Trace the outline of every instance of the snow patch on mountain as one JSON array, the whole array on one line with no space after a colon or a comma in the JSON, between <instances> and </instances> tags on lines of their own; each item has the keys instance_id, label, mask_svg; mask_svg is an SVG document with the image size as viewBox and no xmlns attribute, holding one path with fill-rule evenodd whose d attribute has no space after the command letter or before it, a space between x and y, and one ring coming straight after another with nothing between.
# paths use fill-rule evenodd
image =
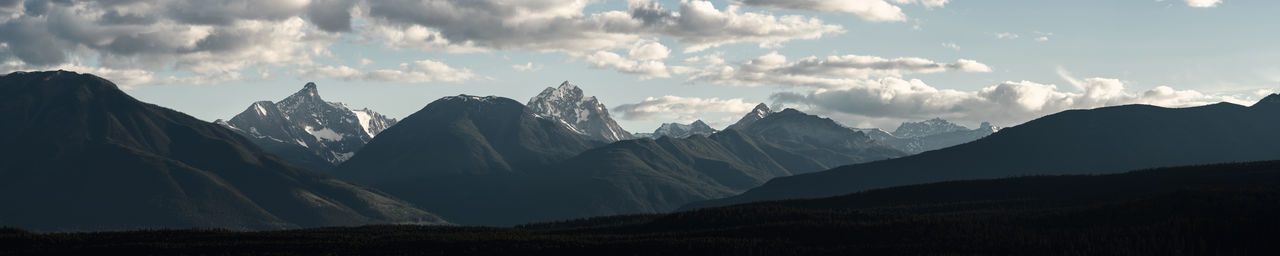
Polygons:
<instances>
[{"instance_id":1,"label":"snow patch on mountain","mask_svg":"<svg viewBox=\"0 0 1280 256\"><path fill-rule=\"evenodd\" d=\"M340 134L329 128L324 128L317 130L309 126L305 126L305 130L310 134L316 138L323 140L332 141L338 141L342 140L346 135Z\"/></svg>"}]
</instances>

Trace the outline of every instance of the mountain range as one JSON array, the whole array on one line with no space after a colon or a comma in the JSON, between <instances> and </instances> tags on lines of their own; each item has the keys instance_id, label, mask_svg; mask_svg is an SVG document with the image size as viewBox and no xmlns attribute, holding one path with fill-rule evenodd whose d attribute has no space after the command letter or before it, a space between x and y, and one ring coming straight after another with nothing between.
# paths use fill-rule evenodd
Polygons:
<instances>
[{"instance_id":1,"label":"mountain range","mask_svg":"<svg viewBox=\"0 0 1280 256\"><path fill-rule=\"evenodd\" d=\"M437 99L399 122L368 111L322 100L314 83L279 102L257 102L231 120L210 123L132 98L107 81L94 76L58 71L8 74L0 82L0 143L5 143L7 161L0 162L0 205L12 206L0 210L0 224L40 231L110 230L144 228L221 228L251 230L389 223L507 225L611 215L644 214L771 200L835 196L882 188L925 183L1018 176L1109 173L1155 167L1280 159L1280 134L1273 131L1280 123L1280 95L1271 95L1249 107L1225 103L1183 109L1133 105L1061 112L1002 130L986 124L974 130L939 119L905 123L893 132L847 128L832 120L791 109L775 111L763 103L721 132L701 122L662 125L652 137L633 135L616 126L603 104L568 82L542 92L526 105L506 97L458 95ZM329 176L311 171L334 165Z\"/></svg>"},{"instance_id":2,"label":"mountain range","mask_svg":"<svg viewBox=\"0 0 1280 256\"><path fill-rule=\"evenodd\" d=\"M242 230L263 230L306 227L363 225L386 223L447 224L443 219L384 193L296 167L266 152L232 130L168 109L138 101L119 90L115 84L93 75L62 71L16 73L0 76L0 120L0 143L4 144L4 161L0 162L0 213L0 224L40 231L82 231L151 228L220 228Z\"/></svg>"},{"instance_id":3,"label":"mountain range","mask_svg":"<svg viewBox=\"0 0 1280 256\"><path fill-rule=\"evenodd\" d=\"M977 140L997 132L999 129L986 122L982 123L979 128L970 130L966 127L955 124L939 118L916 122L904 122L892 133L879 129L854 129L864 132L874 140L894 148L911 154L915 154L949 147Z\"/></svg>"},{"instance_id":4,"label":"mountain range","mask_svg":"<svg viewBox=\"0 0 1280 256\"><path fill-rule=\"evenodd\" d=\"M382 131L396 124L396 120L367 109L353 110L343 103L323 101L315 83L306 83L302 89L278 102L264 101L255 102L244 111L229 120L217 120L215 123L225 126L243 135L263 148L293 164L315 171L326 172L351 157L370 140Z\"/></svg>"},{"instance_id":5,"label":"mountain range","mask_svg":"<svg viewBox=\"0 0 1280 256\"><path fill-rule=\"evenodd\" d=\"M686 138L695 135L707 136L717 132L718 131L701 120L697 120L689 124L671 123L664 123L652 133L639 133L635 134L636 137L657 139L665 136L669 137Z\"/></svg>"},{"instance_id":6,"label":"mountain range","mask_svg":"<svg viewBox=\"0 0 1280 256\"><path fill-rule=\"evenodd\" d=\"M619 141L605 145L564 125L563 119L545 117L511 99L462 95L438 99L381 134L351 159L334 169L336 175L350 181L370 185L440 214L445 218L462 224L511 225L530 222L615 214L665 212L689 202L723 197L739 193L775 177L818 171L841 165L899 157L907 154L876 143L861 133L844 128L832 121L790 109L758 120L742 130L724 131L709 136L668 137ZM549 112L562 113L577 109L576 105L567 104Z\"/></svg>"},{"instance_id":7,"label":"mountain range","mask_svg":"<svg viewBox=\"0 0 1280 256\"><path fill-rule=\"evenodd\" d=\"M689 204L686 209L768 200L832 196L885 187L943 181L1036 175L1115 173L1119 171L1157 167L1280 159L1280 133L1275 132L1280 125L1280 95L1272 94L1250 107L1227 103L1185 108L1166 108L1147 105L1127 105L1085 110L1070 110L1036 119L1021 125L1003 129L994 134L970 143L896 159L846 166L816 173L778 178L735 197Z\"/></svg>"}]
</instances>

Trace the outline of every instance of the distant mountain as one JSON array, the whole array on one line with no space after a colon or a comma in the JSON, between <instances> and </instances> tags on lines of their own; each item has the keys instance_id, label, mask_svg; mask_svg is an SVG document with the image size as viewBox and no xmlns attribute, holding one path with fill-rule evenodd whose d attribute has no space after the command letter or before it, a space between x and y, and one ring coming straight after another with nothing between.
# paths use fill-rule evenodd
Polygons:
<instances>
[{"instance_id":1,"label":"distant mountain","mask_svg":"<svg viewBox=\"0 0 1280 256\"><path fill-rule=\"evenodd\" d=\"M1086 110L1071 110L1043 117L999 132L973 142L902 158L843 167L821 172L774 179L762 186L735 197L692 204L688 206L692 208L767 200L832 196L885 187L943 181L1032 175L1104 173L1155 167L1280 159L1280 133L1275 132L1280 125L1280 95L1272 95L1251 107L1225 103L1189 108L1166 108L1144 105L1129 105Z\"/></svg>"},{"instance_id":2,"label":"distant mountain","mask_svg":"<svg viewBox=\"0 0 1280 256\"><path fill-rule=\"evenodd\" d=\"M835 166L899 157L906 154L873 142L862 134L840 127L830 120L789 110L764 118L741 130L727 130L707 136L669 137L620 141L603 146L558 122L536 116L529 108L507 98L463 96L441 98L405 119L373 140L353 158L335 169L335 174L348 180L370 185L426 208L458 223L484 225L507 225L613 214L668 212L685 203L733 195L759 185L772 178L828 169Z\"/></svg>"},{"instance_id":3,"label":"distant mountain","mask_svg":"<svg viewBox=\"0 0 1280 256\"><path fill-rule=\"evenodd\" d=\"M599 144L556 121L540 118L522 104L507 98L461 95L442 98L431 103L380 134L349 160L335 168L334 174L346 180L370 185L414 203L460 223L485 223L476 220L521 215L515 209L499 208L517 203L512 198L533 191L519 191L515 185L542 171L544 167L572 157Z\"/></svg>"},{"instance_id":4,"label":"distant mountain","mask_svg":"<svg viewBox=\"0 0 1280 256\"><path fill-rule=\"evenodd\" d=\"M893 135L902 138L910 138L923 137L959 131L968 131L968 128L950 122L939 118L932 119L919 122L903 122L893 133Z\"/></svg>"},{"instance_id":5,"label":"distant mountain","mask_svg":"<svg viewBox=\"0 0 1280 256\"><path fill-rule=\"evenodd\" d=\"M618 142L590 150L548 168L548 175L531 178L524 191L544 191L540 195L519 200L526 203L520 210L526 213L518 218L507 218L505 224L566 219L604 215L667 212L687 203L733 195L757 186L772 178L814 172L837 166L899 157L906 154L874 142L864 135L845 128L828 119L805 114L791 108L767 116L739 129L730 129L707 136L695 135L684 138L666 136L658 139L639 139Z\"/></svg>"},{"instance_id":6,"label":"distant mountain","mask_svg":"<svg viewBox=\"0 0 1280 256\"><path fill-rule=\"evenodd\" d=\"M636 137L657 139L666 136L670 137L683 138L689 137L695 135L699 135L708 136L718 131L711 127L701 120L697 120L690 124L668 123L663 124L652 133L645 133L635 134Z\"/></svg>"},{"instance_id":7,"label":"distant mountain","mask_svg":"<svg viewBox=\"0 0 1280 256\"><path fill-rule=\"evenodd\" d=\"M936 118L920 122L905 122L892 134L879 129L854 129L863 132L878 142L911 154L917 154L922 152L940 149L973 141L985 137L998 131L999 129L984 121L979 128L971 130L963 126L957 125L941 119Z\"/></svg>"},{"instance_id":8,"label":"distant mountain","mask_svg":"<svg viewBox=\"0 0 1280 256\"><path fill-rule=\"evenodd\" d=\"M741 129L759 120L764 118L773 112L766 104L760 103L750 112L748 113L736 123L725 128L727 129Z\"/></svg>"},{"instance_id":9,"label":"distant mountain","mask_svg":"<svg viewBox=\"0 0 1280 256\"><path fill-rule=\"evenodd\" d=\"M548 87L538 95L530 99L527 105L529 109L538 116L562 123L571 129L592 139L607 142L611 142L635 138L632 134L621 128L610 116L607 108L594 97L585 97L582 90L566 80L557 88Z\"/></svg>"},{"instance_id":10,"label":"distant mountain","mask_svg":"<svg viewBox=\"0 0 1280 256\"><path fill-rule=\"evenodd\" d=\"M737 128L749 134L760 137L769 142L783 146L794 152L815 160L826 166L833 167L855 163L880 160L905 156L905 153L874 141L865 134L845 127L830 119L807 114L794 109L786 109L780 112L768 114L756 120L755 115L749 114L737 124L747 123L747 125ZM759 107L753 114L762 113Z\"/></svg>"},{"instance_id":11,"label":"distant mountain","mask_svg":"<svg viewBox=\"0 0 1280 256\"><path fill-rule=\"evenodd\" d=\"M127 95L110 82L92 75L58 71L50 72L14 73L0 77L0 121L0 143L5 144L4 161L0 161L0 212L0 225L44 231L82 231L151 228L198 228L263 229L360 225L383 223L445 223L442 219L385 194L295 167L264 151L233 131L172 110L141 102Z\"/></svg>"},{"instance_id":12,"label":"distant mountain","mask_svg":"<svg viewBox=\"0 0 1280 256\"><path fill-rule=\"evenodd\" d=\"M334 166L348 159L371 139L382 131L395 124L396 120L384 116L368 109L353 110L344 104L335 102L326 102L320 97L316 84L308 82L303 89L276 103L265 101L255 102L246 110L227 121L219 120L214 122L236 131L249 138L269 152L280 156L291 163L316 171L327 172Z\"/></svg>"}]
</instances>

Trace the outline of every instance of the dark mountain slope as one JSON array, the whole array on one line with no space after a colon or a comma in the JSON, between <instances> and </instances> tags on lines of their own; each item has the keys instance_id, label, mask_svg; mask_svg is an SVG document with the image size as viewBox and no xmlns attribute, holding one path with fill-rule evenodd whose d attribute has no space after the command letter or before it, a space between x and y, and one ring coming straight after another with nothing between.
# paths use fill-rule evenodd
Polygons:
<instances>
[{"instance_id":1,"label":"dark mountain slope","mask_svg":"<svg viewBox=\"0 0 1280 256\"><path fill-rule=\"evenodd\" d=\"M352 158L335 169L335 174L347 180L370 185L426 208L459 223L486 223L496 218L523 218L509 206L521 202L516 198L530 192L518 190L518 186L550 165L571 157L598 144L555 121L538 118L520 103L506 98L462 95L442 98L431 103L380 134Z\"/></svg>"},{"instance_id":2,"label":"dark mountain slope","mask_svg":"<svg viewBox=\"0 0 1280 256\"><path fill-rule=\"evenodd\" d=\"M445 223L437 217L384 194L313 173L290 165L256 147L246 139L223 127L202 121L178 112L138 101L118 90L114 84L92 75L57 71L53 72L14 73L0 77L0 122L0 143L5 145L0 163L0 214L0 224L39 230L96 230L194 227L244 229L267 229L383 223Z\"/></svg>"},{"instance_id":3,"label":"dark mountain slope","mask_svg":"<svg viewBox=\"0 0 1280 256\"><path fill-rule=\"evenodd\" d=\"M843 165L873 161L905 156L906 153L876 142L862 132L853 130L840 125L830 119L806 114L794 109L786 109L780 112L772 113L739 128L746 133L760 137L769 142L782 146L795 153L806 156L819 162L830 168Z\"/></svg>"},{"instance_id":4,"label":"dark mountain slope","mask_svg":"<svg viewBox=\"0 0 1280 256\"><path fill-rule=\"evenodd\" d=\"M1198 107L1173 109L1144 105L1131 105L1085 110L1071 110L1037 119L970 143L902 158L848 166L811 174L774 179L762 186L735 197L691 204L693 208L765 200L831 196L884 187L963 179L993 178L1024 175L1096 173L1112 173L1125 170L1169 166L1280 159L1280 133L1275 132L1280 125L1280 108L1264 100L1252 108L1226 103ZM1272 95L1267 99L1274 99L1280 96Z\"/></svg>"},{"instance_id":5,"label":"dark mountain slope","mask_svg":"<svg viewBox=\"0 0 1280 256\"><path fill-rule=\"evenodd\" d=\"M502 225L616 214L667 212L686 203L735 195L775 177L825 170L832 166L896 157L904 154L873 142L864 135L842 127L829 120L790 110L763 118L742 130L723 131L707 137L699 135L683 138L624 140L592 149L596 144L557 121L538 117L523 105L506 98L465 96L437 100L378 136L353 158L336 169L337 175L351 181L370 185L436 212L453 221L466 224Z\"/></svg>"},{"instance_id":6,"label":"dark mountain slope","mask_svg":"<svg viewBox=\"0 0 1280 256\"><path fill-rule=\"evenodd\" d=\"M523 174L529 170L569 158L597 144L557 123L536 117L520 103L506 98L461 95L439 99L401 121L374 139L358 154L338 169L339 175L359 182L379 183L384 181L421 178L437 176L469 176L499 174Z\"/></svg>"},{"instance_id":7,"label":"dark mountain slope","mask_svg":"<svg viewBox=\"0 0 1280 256\"><path fill-rule=\"evenodd\" d=\"M507 216L504 221L492 224L512 224L618 214L651 213L669 212L686 203L729 196L760 185L771 178L824 170L832 166L878 160L905 154L874 142L864 135L841 126L830 120L788 109L762 118L736 129L728 129L709 136L695 135L685 138L668 137L622 141L588 151L548 168L547 175L536 176L521 184L522 191L535 191L539 193L519 193L529 196L521 200L519 210L526 213L522 216Z\"/></svg>"},{"instance_id":8,"label":"dark mountain slope","mask_svg":"<svg viewBox=\"0 0 1280 256\"><path fill-rule=\"evenodd\" d=\"M889 255L1106 255L1115 254L1170 255L1276 254L1280 248L1274 241L1280 233L1280 162L1264 162L1169 168L1099 176L1043 176L936 183L876 190L830 198L765 202L659 215L628 215L526 225L514 228L379 226L242 233L211 231L152 231L81 234L32 234L12 229L0 229L0 252L57 254L117 252L244 254L248 253L429 254L523 254L768 255L835 255L858 254Z\"/></svg>"}]
</instances>

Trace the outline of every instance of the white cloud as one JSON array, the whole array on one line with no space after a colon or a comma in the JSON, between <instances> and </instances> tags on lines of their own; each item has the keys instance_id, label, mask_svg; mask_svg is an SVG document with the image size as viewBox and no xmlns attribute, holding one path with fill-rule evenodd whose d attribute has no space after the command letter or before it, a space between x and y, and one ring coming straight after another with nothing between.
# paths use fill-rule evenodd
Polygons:
<instances>
[{"instance_id":1,"label":"white cloud","mask_svg":"<svg viewBox=\"0 0 1280 256\"><path fill-rule=\"evenodd\" d=\"M541 70L544 66L540 64L535 65L535 64L531 62L527 62L526 64L520 65L512 65L512 69L518 71L524 72L525 71L536 71Z\"/></svg>"},{"instance_id":2,"label":"white cloud","mask_svg":"<svg viewBox=\"0 0 1280 256\"><path fill-rule=\"evenodd\" d=\"M903 13L901 8L884 0L731 0L731 1L751 6L796 10L803 10L821 12L832 12L853 14L865 20L875 22L895 22L907 20L907 15ZM897 4L919 4L931 8L944 6L949 0L891 0Z\"/></svg>"},{"instance_id":3,"label":"white cloud","mask_svg":"<svg viewBox=\"0 0 1280 256\"><path fill-rule=\"evenodd\" d=\"M25 1L23 10L0 21L0 41L16 59L33 68L50 70L80 59L96 59L100 73L108 73L112 70L132 70L154 72L173 70L190 72L186 78L149 79L149 83L165 83L171 81L215 82L233 79L219 76L237 76L242 69L311 64L314 57L330 55L328 48L339 35L323 31L300 17L309 1L249 1L245 0L207 1L174 0L160 1L132 1Z\"/></svg>"},{"instance_id":4,"label":"white cloud","mask_svg":"<svg viewBox=\"0 0 1280 256\"><path fill-rule=\"evenodd\" d=\"M733 43L755 43L768 47L792 40L818 38L828 34L844 32L842 26L825 24L821 20L796 15L776 16L770 14L743 12L734 5L720 11L710 2L693 0L680 2L678 12L664 9L660 4L645 0L629 0L627 11L609 11L587 14L582 11L592 1L584 0L564 1L542 0L514 1L484 0L462 1L440 0L417 1L403 0L368 1L358 15L370 21L368 30L373 31L366 39L384 41L389 46L423 49L453 51L508 49L575 52L580 53L625 48L642 37L651 36L670 37L681 43L687 53Z\"/></svg>"},{"instance_id":5,"label":"white cloud","mask_svg":"<svg viewBox=\"0 0 1280 256\"><path fill-rule=\"evenodd\" d=\"M1216 6L1222 3L1222 0L1185 0L1186 4L1191 7L1200 8L1211 8Z\"/></svg>"},{"instance_id":6,"label":"white cloud","mask_svg":"<svg viewBox=\"0 0 1280 256\"><path fill-rule=\"evenodd\" d=\"M671 51L661 43L653 41L638 41L628 53L632 58L639 60L656 60L665 59L669 56Z\"/></svg>"},{"instance_id":7,"label":"white cloud","mask_svg":"<svg viewBox=\"0 0 1280 256\"><path fill-rule=\"evenodd\" d=\"M953 42L944 42L946 43L942 43L941 46L955 50L960 50L960 46Z\"/></svg>"},{"instance_id":8,"label":"white cloud","mask_svg":"<svg viewBox=\"0 0 1280 256\"><path fill-rule=\"evenodd\" d=\"M727 44L750 43L773 48L792 40L807 40L844 32L843 27L803 15L776 15L765 12L748 12L737 6L717 7L709 1L691 0L680 1L677 9L668 9L651 0L629 0L625 10L585 12L588 6L600 2L595 0L305 0L264 1L238 0L0 1L0 61L16 60L29 67L52 68L80 59L92 60L109 70L141 70L149 72L176 72L182 75L162 79L152 78L151 83L178 82L212 82L234 80L246 69L326 67L316 60L333 56L329 48L348 32L357 44L380 44L394 48L455 53L468 53L504 50L561 51L575 57L592 56L594 66L652 77L667 77L675 70L690 72L686 67L667 67L660 61L669 57L672 50L657 40L673 40L685 52L695 52ZM921 1L915 4L937 7L936 1ZM396 79L410 79L410 72Z\"/></svg>"},{"instance_id":9,"label":"white cloud","mask_svg":"<svg viewBox=\"0 0 1280 256\"><path fill-rule=\"evenodd\" d=\"M887 119L906 121L937 117L968 123L990 121L1004 125L1014 125L1038 117L1070 109L1084 109L1127 104L1148 104L1170 107L1181 107L1202 105L1225 101L1246 105L1252 102L1250 98L1231 95L1221 95L1204 93L1192 90L1176 90L1165 85L1139 92L1128 92L1122 80L1103 78L1071 79L1080 84L1081 90L1073 92L1062 91L1055 85L1024 81L1016 82L1010 81L972 91L964 91L934 88L917 79L886 78L863 83L858 86L834 90L821 89L806 93L782 92L770 96L775 102L804 104L816 110L842 114L854 118Z\"/></svg>"},{"instance_id":10,"label":"white cloud","mask_svg":"<svg viewBox=\"0 0 1280 256\"><path fill-rule=\"evenodd\" d=\"M364 71L345 66L317 66L298 71L303 77L311 79L320 78L330 78L351 81L400 82L415 83L438 82L460 82L480 78L470 70L464 68L460 69L451 67L444 63L432 60L422 60L409 63L401 63L398 69L383 69Z\"/></svg>"},{"instance_id":11,"label":"white cloud","mask_svg":"<svg viewBox=\"0 0 1280 256\"><path fill-rule=\"evenodd\" d=\"M994 36L999 39L1016 39L1020 37L1019 35L1014 33L1008 32L1002 32L1000 33L995 33Z\"/></svg>"},{"instance_id":12,"label":"white cloud","mask_svg":"<svg viewBox=\"0 0 1280 256\"><path fill-rule=\"evenodd\" d=\"M745 113L751 111L756 104L744 102L741 98L728 99L685 97L667 95L659 97L649 97L638 103L618 105L610 110L620 114L621 119L632 120L651 120L659 116L676 117L682 114L709 113Z\"/></svg>"},{"instance_id":13,"label":"white cloud","mask_svg":"<svg viewBox=\"0 0 1280 256\"><path fill-rule=\"evenodd\" d=\"M657 60L637 60L622 56L616 53L604 51L600 51L586 56L583 59L591 64L595 68L613 69L623 73L640 75L641 79L660 78L666 78L671 76L664 62Z\"/></svg>"},{"instance_id":14,"label":"white cloud","mask_svg":"<svg viewBox=\"0 0 1280 256\"><path fill-rule=\"evenodd\" d=\"M581 58L590 64L594 68L613 69L623 73L641 75L640 79L663 78L671 77L672 70L662 60L667 58L670 54L670 50L659 42L642 40L634 44L626 57L617 53L606 51L598 51ZM684 67L672 67L681 69Z\"/></svg>"},{"instance_id":15,"label":"white cloud","mask_svg":"<svg viewBox=\"0 0 1280 256\"><path fill-rule=\"evenodd\" d=\"M947 72L991 72L991 67L974 60L960 59L953 63L940 63L921 58L900 58L890 59L873 56L846 55L821 58L812 56L799 60L789 62L786 57L774 52L734 66L726 65L718 65L707 67L688 79L692 81L704 81L719 84L747 86L774 85L781 85L836 89L861 86L867 82L869 78L896 77L912 74Z\"/></svg>"}]
</instances>

